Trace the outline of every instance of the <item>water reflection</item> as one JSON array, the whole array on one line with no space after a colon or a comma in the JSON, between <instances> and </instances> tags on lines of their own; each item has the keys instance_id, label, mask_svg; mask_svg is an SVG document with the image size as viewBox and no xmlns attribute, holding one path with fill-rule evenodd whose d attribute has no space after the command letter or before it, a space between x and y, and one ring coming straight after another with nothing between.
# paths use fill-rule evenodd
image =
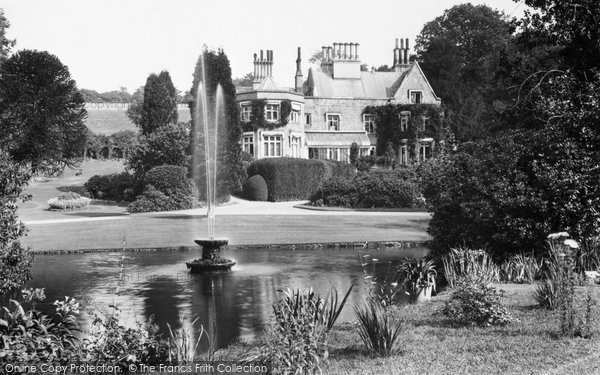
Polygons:
<instances>
[{"instance_id":1,"label":"water reflection","mask_svg":"<svg viewBox=\"0 0 600 375\"><path fill-rule=\"evenodd\" d=\"M223 347L238 339L252 339L261 333L271 321L272 305L277 297L277 289L312 287L324 297L333 285L342 295L351 285L355 285L339 321L353 320L352 306L363 301L367 294L360 258L367 253L383 264L405 257L421 257L428 251L422 248L408 249L387 248L379 250L328 249L322 250L225 250L223 255L238 262L231 272L211 276L187 273L184 262L194 258L197 254L189 251L130 253L106 253L63 255L38 255L35 259L31 287L46 288L48 306L56 299L62 299L67 295L83 301L85 305L105 310L111 305L117 306L124 322L131 326L152 316L162 331L166 333L166 323L178 328L178 316L182 317L187 330L196 317L216 340L218 347ZM89 324L91 318L84 312L81 316L85 324Z\"/></svg>"}]
</instances>

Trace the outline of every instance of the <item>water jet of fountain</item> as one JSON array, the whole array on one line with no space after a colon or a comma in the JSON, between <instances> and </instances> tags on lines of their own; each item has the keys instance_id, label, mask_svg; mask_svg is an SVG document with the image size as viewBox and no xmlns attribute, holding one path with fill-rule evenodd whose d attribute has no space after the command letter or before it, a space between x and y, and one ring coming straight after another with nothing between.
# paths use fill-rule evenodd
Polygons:
<instances>
[{"instance_id":1,"label":"water jet of fountain","mask_svg":"<svg viewBox=\"0 0 600 375\"><path fill-rule=\"evenodd\" d=\"M200 130L204 136L204 154L208 235L208 239L197 239L195 242L203 247L202 259L187 263L188 268L201 272L215 270L229 270L236 262L220 258L220 248L229 242L225 239L215 239L215 211L217 183L218 127L226 120L223 97L223 90L220 84L217 84L216 92L212 102L208 99L208 89L206 85L206 72L204 55L200 56L200 79L196 91L193 115L193 120L195 125L193 137L193 173L194 181L199 181L201 177L196 167L200 162ZM214 103L214 108L209 108L209 102Z\"/></svg>"}]
</instances>

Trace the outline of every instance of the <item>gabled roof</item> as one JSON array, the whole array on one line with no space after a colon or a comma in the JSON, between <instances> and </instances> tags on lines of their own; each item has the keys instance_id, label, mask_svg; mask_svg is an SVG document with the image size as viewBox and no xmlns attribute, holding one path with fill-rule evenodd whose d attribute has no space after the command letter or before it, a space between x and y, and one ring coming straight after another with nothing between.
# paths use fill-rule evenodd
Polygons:
<instances>
[{"instance_id":1,"label":"gabled roof","mask_svg":"<svg viewBox=\"0 0 600 375\"><path fill-rule=\"evenodd\" d=\"M408 100L406 97L408 90L412 90L419 89L424 91L425 96L431 104L439 104L441 101L435 94L432 88L417 62L414 62L401 71L387 72L360 72L360 78L338 78L336 79L332 77L331 73L325 72L318 69L309 68L309 75L306 89L310 96L317 97L346 98L364 98L393 99L402 102Z\"/></svg>"},{"instance_id":2,"label":"gabled roof","mask_svg":"<svg viewBox=\"0 0 600 375\"><path fill-rule=\"evenodd\" d=\"M404 75L404 72L361 72L359 79L348 78L342 79L335 79L330 75L320 70L311 68L309 71L309 82L311 82L313 91L313 96L318 97L341 97L364 98L389 98L393 97L395 92L394 87L398 87Z\"/></svg>"},{"instance_id":3,"label":"gabled roof","mask_svg":"<svg viewBox=\"0 0 600 375\"><path fill-rule=\"evenodd\" d=\"M274 80L272 76L267 76L261 81L259 85L254 88L254 90L259 91L288 91L288 89L282 87Z\"/></svg>"}]
</instances>

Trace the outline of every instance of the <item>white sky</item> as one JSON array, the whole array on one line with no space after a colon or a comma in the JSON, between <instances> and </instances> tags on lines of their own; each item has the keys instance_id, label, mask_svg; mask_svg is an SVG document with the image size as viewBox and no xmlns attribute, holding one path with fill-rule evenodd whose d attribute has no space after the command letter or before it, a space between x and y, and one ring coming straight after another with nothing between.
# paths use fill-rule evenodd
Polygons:
<instances>
[{"instance_id":1,"label":"white sky","mask_svg":"<svg viewBox=\"0 0 600 375\"><path fill-rule=\"evenodd\" d=\"M9 21L8 37L18 41L13 51L21 49L45 50L58 56L69 68L79 87L101 92L115 90L124 85L131 93L144 83L151 72L169 71L177 89L184 91L191 87L192 73L203 44L213 47L222 47L230 60L234 77L240 77L253 70L253 53L268 49L274 50L273 74L276 81L285 86L293 87L297 47L302 47L303 69L305 80L309 66L307 59L324 45L330 46L334 42L358 42L361 61L372 66L391 65L395 38L409 38L411 51L416 37L425 23L442 14L444 10L466 1L453 0L369 0L354 2L347 0L303 0L299 1L267 0L169 0L124 1L114 0L91 1L73 0L1 0L0 5ZM473 0L474 5L483 3L510 15L521 16L525 6L512 0Z\"/></svg>"}]
</instances>

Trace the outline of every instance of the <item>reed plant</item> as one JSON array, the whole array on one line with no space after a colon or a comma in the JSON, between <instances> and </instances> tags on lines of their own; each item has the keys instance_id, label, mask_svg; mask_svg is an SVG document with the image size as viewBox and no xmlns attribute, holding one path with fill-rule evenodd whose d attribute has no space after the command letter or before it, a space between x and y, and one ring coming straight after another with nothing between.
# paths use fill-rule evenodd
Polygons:
<instances>
[{"instance_id":1,"label":"reed plant","mask_svg":"<svg viewBox=\"0 0 600 375\"><path fill-rule=\"evenodd\" d=\"M383 306L376 301L370 298L362 307L355 307L355 312L358 319L358 332L364 344L371 350L381 356L389 356L398 345L401 335L405 329L405 320L397 314L391 308Z\"/></svg>"},{"instance_id":2,"label":"reed plant","mask_svg":"<svg viewBox=\"0 0 600 375\"><path fill-rule=\"evenodd\" d=\"M500 280L500 267L495 264L490 254L483 250L474 250L460 247L451 249L450 253L446 255L442 258L444 269L444 275L448 284L453 288L457 285L457 281L462 277L468 276L471 280L486 284L491 283L498 283Z\"/></svg>"}]
</instances>

